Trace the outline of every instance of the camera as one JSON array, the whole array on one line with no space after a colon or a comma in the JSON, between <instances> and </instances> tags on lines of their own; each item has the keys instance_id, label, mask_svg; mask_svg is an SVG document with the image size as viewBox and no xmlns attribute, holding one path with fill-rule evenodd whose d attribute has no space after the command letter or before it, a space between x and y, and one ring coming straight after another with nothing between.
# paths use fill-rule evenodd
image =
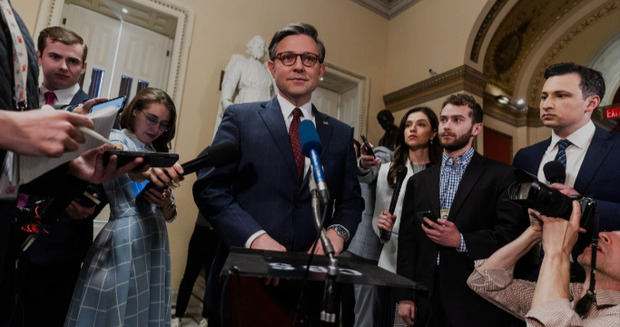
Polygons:
<instances>
[{"instance_id":1,"label":"camera","mask_svg":"<svg viewBox=\"0 0 620 327\"><path fill-rule=\"evenodd\" d=\"M581 215L580 226L587 230L587 234L591 235L598 230L597 222L595 218L596 203L593 199L586 197L569 197L541 182L534 176L524 171L516 170L517 182L512 183L508 188L508 196L510 200L522 206L536 210L545 216L563 218L568 220L572 212L572 200L578 200L581 208Z\"/></svg>"}]
</instances>

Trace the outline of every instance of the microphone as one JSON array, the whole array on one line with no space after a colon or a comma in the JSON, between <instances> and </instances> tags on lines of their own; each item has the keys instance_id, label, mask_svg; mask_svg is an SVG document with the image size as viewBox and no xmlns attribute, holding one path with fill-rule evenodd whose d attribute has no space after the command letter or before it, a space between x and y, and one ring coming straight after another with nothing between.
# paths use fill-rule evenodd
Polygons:
<instances>
[{"instance_id":1,"label":"microphone","mask_svg":"<svg viewBox=\"0 0 620 327\"><path fill-rule=\"evenodd\" d=\"M236 160L240 157L240 154L236 144L231 142L223 142L218 144L209 146L204 150L201 153L198 157L182 164L181 165L184 171L182 175L183 176L193 173L203 168L212 167L220 167ZM150 180L140 193L144 192L150 188L154 188L161 192L165 189L158 186L152 182Z\"/></svg>"},{"instance_id":2,"label":"microphone","mask_svg":"<svg viewBox=\"0 0 620 327\"><path fill-rule=\"evenodd\" d=\"M321 201L325 206L329 200L329 192L325 180L321 163L320 163L318 154L323 149L316 129L311 120L303 120L299 126L299 133L301 146L303 154L311 159L311 164L315 181L317 185Z\"/></svg>"},{"instance_id":3,"label":"microphone","mask_svg":"<svg viewBox=\"0 0 620 327\"><path fill-rule=\"evenodd\" d=\"M550 161L544 165L543 169L545 177L550 183L557 183L564 184L566 177L566 171L564 165L557 161Z\"/></svg>"},{"instance_id":4,"label":"microphone","mask_svg":"<svg viewBox=\"0 0 620 327\"><path fill-rule=\"evenodd\" d=\"M210 167L220 167L240 158L240 154L236 144L231 142L225 142L207 147L197 158L184 163L181 165L184 171L183 175L191 174L203 168Z\"/></svg>"},{"instance_id":5,"label":"microphone","mask_svg":"<svg viewBox=\"0 0 620 327\"><path fill-rule=\"evenodd\" d=\"M404 165L397 168L397 178L392 196L390 204L388 211L393 215L397 203L400 191L403 182L407 174L407 169ZM380 228L380 238L385 241L389 241L391 237L391 230L389 231Z\"/></svg>"}]
</instances>

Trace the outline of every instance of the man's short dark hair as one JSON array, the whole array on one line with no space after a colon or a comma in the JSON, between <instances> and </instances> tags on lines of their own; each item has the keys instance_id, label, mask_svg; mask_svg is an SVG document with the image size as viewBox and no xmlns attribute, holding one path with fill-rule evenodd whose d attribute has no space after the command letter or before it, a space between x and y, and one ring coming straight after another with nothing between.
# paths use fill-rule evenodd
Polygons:
<instances>
[{"instance_id":1,"label":"man's short dark hair","mask_svg":"<svg viewBox=\"0 0 620 327\"><path fill-rule=\"evenodd\" d=\"M275 61L277 53L276 53L279 42L286 37L292 35L306 35L310 37L314 40L317 45L318 50L319 54L319 62L323 63L325 56L325 48L323 43L318 37L318 33L315 27L309 24L303 23L291 23L278 31L274 34L271 41L269 45L269 57L271 61Z\"/></svg>"},{"instance_id":2,"label":"man's short dark hair","mask_svg":"<svg viewBox=\"0 0 620 327\"><path fill-rule=\"evenodd\" d=\"M448 99L442 104L442 108L449 104L456 106L461 106L465 105L472 109L472 113L470 115L474 124L477 123L482 123L483 119L483 112L482 108L478 102L476 101L474 97L463 93L455 94L448 97Z\"/></svg>"},{"instance_id":3,"label":"man's short dark hair","mask_svg":"<svg viewBox=\"0 0 620 327\"><path fill-rule=\"evenodd\" d=\"M602 99L605 93L605 83L601 73L596 70L570 62L568 63L559 63L548 66L544 73L544 78L547 79L553 76L563 75L573 73L575 73L579 75L581 79L580 86L584 99L592 95L597 95Z\"/></svg>"},{"instance_id":4,"label":"man's short dark hair","mask_svg":"<svg viewBox=\"0 0 620 327\"><path fill-rule=\"evenodd\" d=\"M83 45L82 61L85 62L87 55L87 46L84 42L83 38L76 33L63 27L59 26L53 26L43 29L40 33L37 42L38 49L41 54L42 55L46 46L46 41L48 38L53 42L60 42L66 45L78 44Z\"/></svg>"}]
</instances>

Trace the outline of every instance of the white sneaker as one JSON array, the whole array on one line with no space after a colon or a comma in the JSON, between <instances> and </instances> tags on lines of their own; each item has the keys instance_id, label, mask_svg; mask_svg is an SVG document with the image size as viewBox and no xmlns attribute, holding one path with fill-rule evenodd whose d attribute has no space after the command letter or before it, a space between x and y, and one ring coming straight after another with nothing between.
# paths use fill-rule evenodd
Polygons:
<instances>
[{"instance_id":1,"label":"white sneaker","mask_svg":"<svg viewBox=\"0 0 620 327\"><path fill-rule=\"evenodd\" d=\"M181 325L181 319L178 317L174 317L171 319L171 323L170 326L173 327L180 327Z\"/></svg>"},{"instance_id":2,"label":"white sneaker","mask_svg":"<svg viewBox=\"0 0 620 327\"><path fill-rule=\"evenodd\" d=\"M208 322L206 318L202 318L202 319L199 324L198 326L201 327L208 327Z\"/></svg>"}]
</instances>

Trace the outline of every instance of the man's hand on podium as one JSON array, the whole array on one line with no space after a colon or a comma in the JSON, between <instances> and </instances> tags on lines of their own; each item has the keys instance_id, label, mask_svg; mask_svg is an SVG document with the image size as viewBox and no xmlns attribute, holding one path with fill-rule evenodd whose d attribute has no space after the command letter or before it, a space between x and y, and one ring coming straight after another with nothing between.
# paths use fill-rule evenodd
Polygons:
<instances>
[{"instance_id":1,"label":"man's hand on podium","mask_svg":"<svg viewBox=\"0 0 620 327\"><path fill-rule=\"evenodd\" d=\"M336 256L340 254L344 247L345 240L333 229L329 229L325 232L327 237L331 242ZM318 243L315 249L315 254L321 255L325 255L322 244L318 239ZM308 252L309 254L311 249L309 249Z\"/></svg>"},{"instance_id":2,"label":"man's hand on podium","mask_svg":"<svg viewBox=\"0 0 620 327\"><path fill-rule=\"evenodd\" d=\"M266 233L259 235L251 244L250 247L251 249L266 250L286 252L286 248L279 243Z\"/></svg>"}]
</instances>

